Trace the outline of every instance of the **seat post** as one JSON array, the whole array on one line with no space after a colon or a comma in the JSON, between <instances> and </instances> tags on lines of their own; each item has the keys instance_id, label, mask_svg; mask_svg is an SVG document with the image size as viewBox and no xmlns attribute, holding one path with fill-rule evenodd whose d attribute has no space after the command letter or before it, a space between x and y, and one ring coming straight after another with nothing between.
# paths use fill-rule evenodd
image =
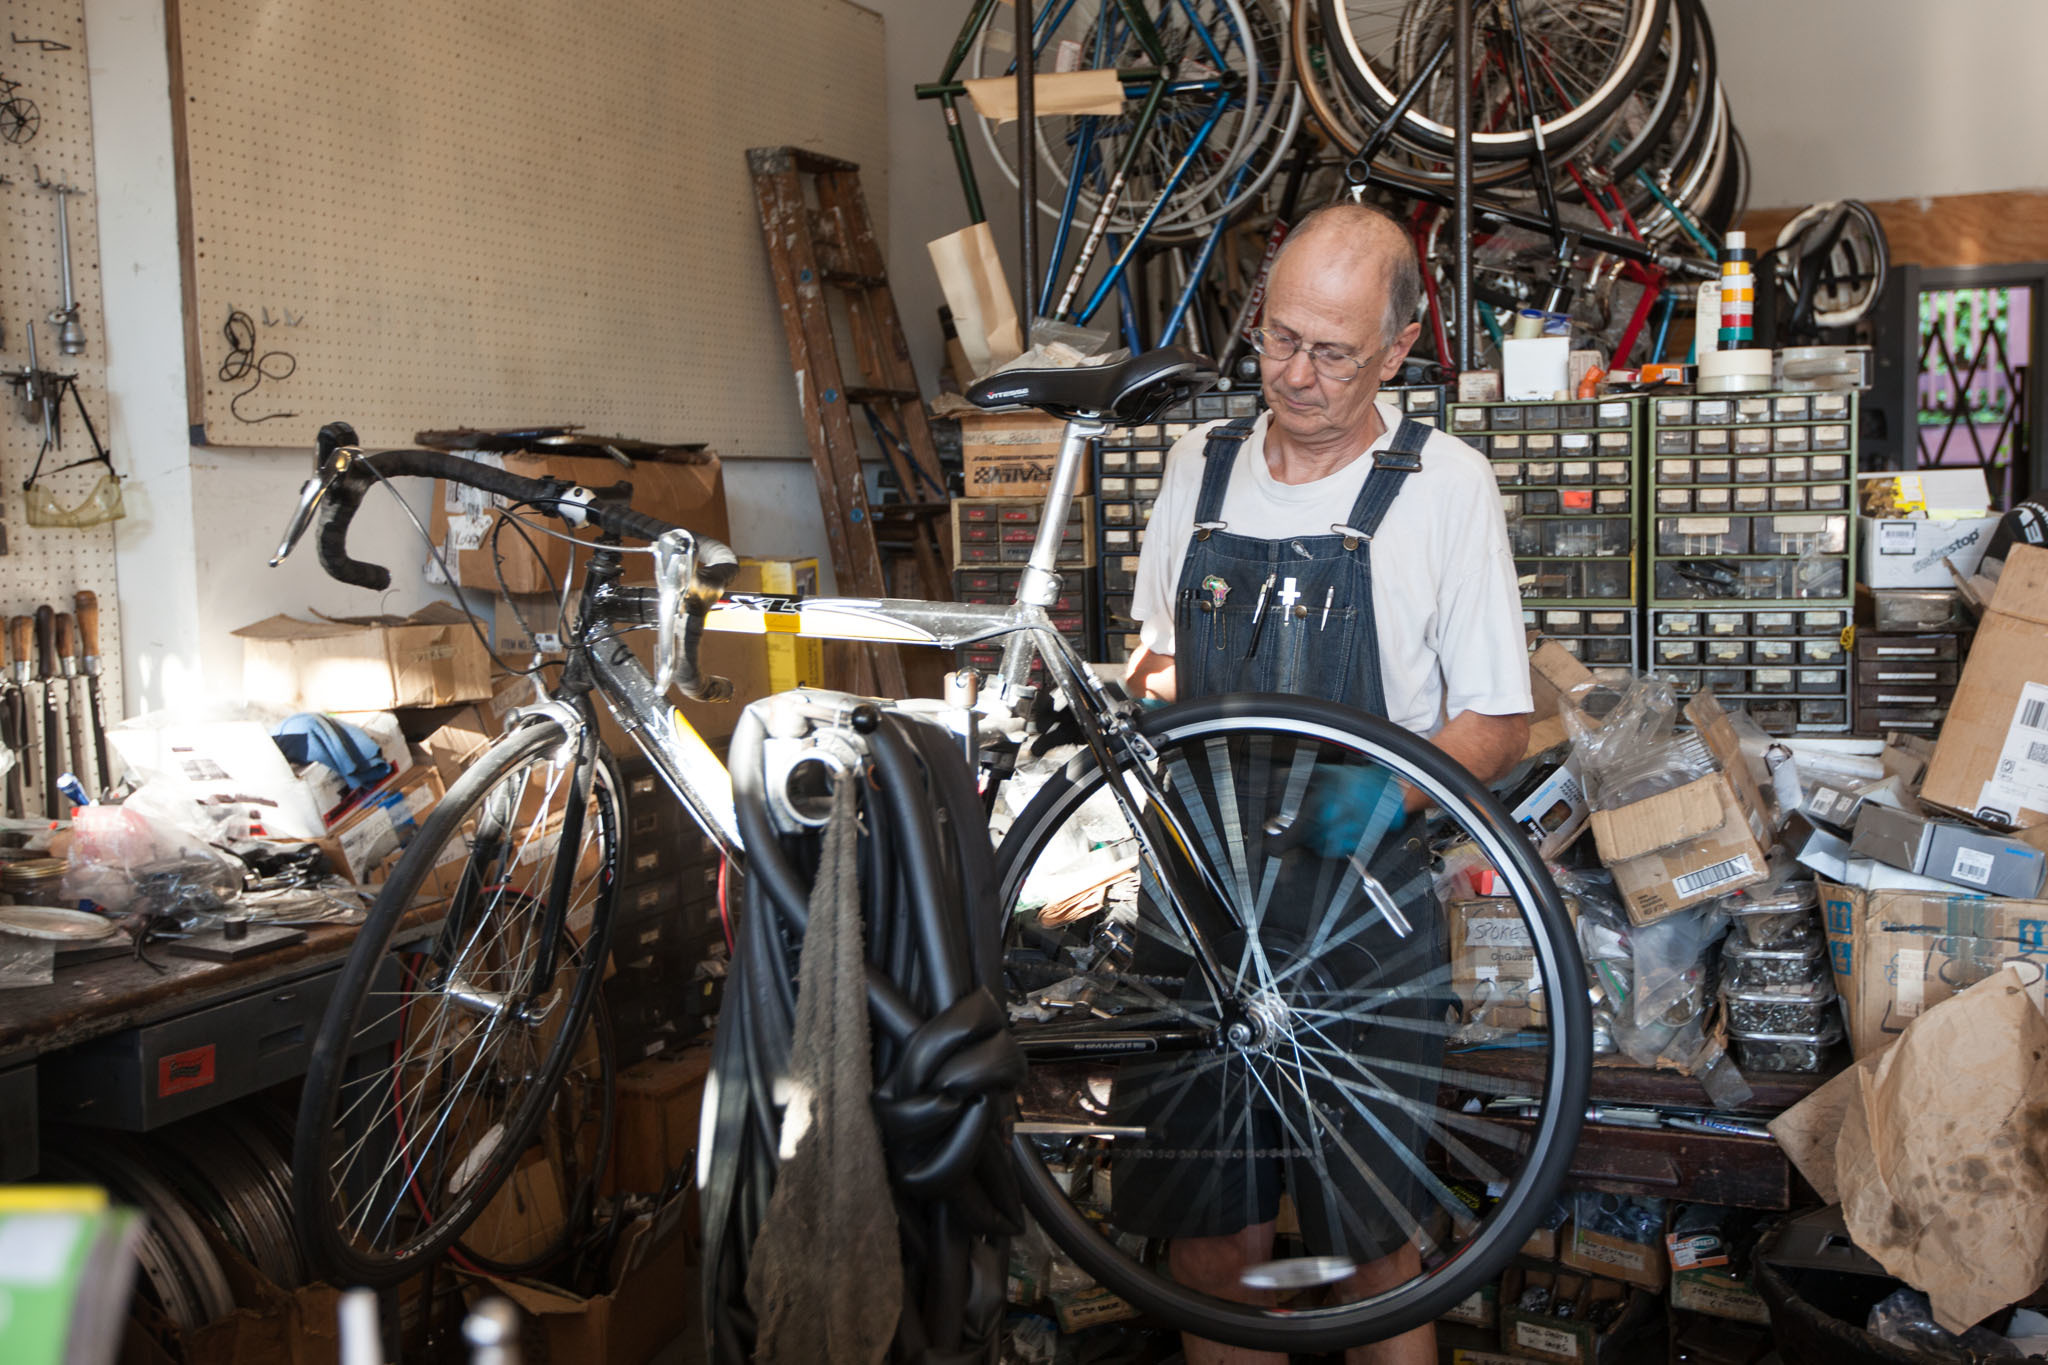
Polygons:
<instances>
[{"instance_id":1,"label":"seat post","mask_svg":"<svg viewBox=\"0 0 2048 1365\"><path fill-rule=\"evenodd\" d=\"M1017 601L1041 607L1050 606L1059 596L1060 580L1056 567L1060 545L1089 441L1109 431L1109 424L1089 414L1069 419L1064 428L1062 444L1042 508L1040 526L1028 564L1021 577Z\"/></svg>"}]
</instances>

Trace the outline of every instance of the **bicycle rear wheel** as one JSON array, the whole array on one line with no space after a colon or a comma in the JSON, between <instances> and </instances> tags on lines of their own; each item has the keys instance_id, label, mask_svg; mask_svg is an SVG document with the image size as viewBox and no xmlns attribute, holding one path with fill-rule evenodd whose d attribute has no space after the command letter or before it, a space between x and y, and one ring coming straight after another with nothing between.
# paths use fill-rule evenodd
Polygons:
<instances>
[{"instance_id":1,"label":"bicycle rear wheel","mask_svg":"<svg viewBox=\"0 0 2048 1365\"><path fill-rule=\"evenodd\" d=\"M1030 1067L1015 1144L1028 1206L1050 1235L1091 1275L1141 1308L1202 1337L1246 1347L1324 1352L1395 1334L1433 1319L1496 1273L1550 1209L1582 1118L1591 1058L1590 1015L1576 943L1556 889L1519 830L1484 788L1428 743L1364 714L1295 696L1232 696L1171 706L1146 717L1163 808L1142 813L1193 913L1178 921L1137 871L1131 829L1085 755L1047 783L1015 821L998 852L1008 1008ZM1286 1294L1177 1278L1173 1241L1235 1234L1270 1223L1276 1277L1337 1276L1335 1288ZM1353 825L1332 794L1374 792L1390 774L1416 786L1443 812L1436 825L1387 830L1377 803ZM1456 881L1458 942L1449 947L1436 879ZM1488 899L1470 881L1482 869L1499 889ZM1162 833L1168 811L1182 836Z\"/></svg>"},{"instance_id":2,"label":"bicycle rear wheel","mask_svg":"<svg viewBox=\"0 0 2048 1365\"><path fill-rule=\"evenodd\" d=\"M554 716L542 716L507 735L455 783L408 847L359 932L315 1041L300 1103L293 1152L293 1211L309 1256L336 1283L388 1284L414 1273L466 1233L531 1153L545 1114L580 1112L558 1108L558 1090L587 1034L607 948L623 843L615 774L590 725L572 734ZM526 1259L525 1244L504 1243L497 1258L508 1264ZM543 980L544 945L555 951L552 974Z\"/></svg>"}]
</instances>

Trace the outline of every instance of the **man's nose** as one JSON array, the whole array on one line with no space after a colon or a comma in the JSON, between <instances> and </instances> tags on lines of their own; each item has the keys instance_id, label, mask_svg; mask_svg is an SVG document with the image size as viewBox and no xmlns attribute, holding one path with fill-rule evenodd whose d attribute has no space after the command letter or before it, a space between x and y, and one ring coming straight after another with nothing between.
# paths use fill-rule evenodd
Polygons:
<instances>
[{"instance_id":1,"label":"man's nose","mask_svg":"<svg viewBox=\"0 0 2048 1365\"><path fill-rule=\"evenodd\" d=\"M1308 349L1304 347L1295 350L1285 361L1280 376L1292 386L1298 388L1307 388L1318 378Z\"/></svg>"}]
</instances>

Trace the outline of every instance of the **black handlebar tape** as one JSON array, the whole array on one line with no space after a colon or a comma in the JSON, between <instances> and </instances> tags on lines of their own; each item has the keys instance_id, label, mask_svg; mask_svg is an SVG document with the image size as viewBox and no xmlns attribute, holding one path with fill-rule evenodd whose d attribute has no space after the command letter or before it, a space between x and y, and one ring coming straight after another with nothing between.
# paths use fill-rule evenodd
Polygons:
<instances>
[{"instance_id":1,"label":"black handlebar tape","mask_svg":"<svg viewBox=\"0 0 2048 1365\"><path fill-rule=\"evenodd\" d=\"M318 554L323 568L336 580L380 591L390 585L388 569L351 558L346 547L349 526L373 477L430 476L502 496L514 503L531 503L551 510L561 505L572 484L553 479L532 479L440 451L395 450L359 457L330 487L323 505ZM650 542L677 527L619 503L599 502L583 505L584 520L610 534ZM696 537L698 588L717 595L737 573L738 558L731 548L713 539ZM342 423L322 431L323 439Z\"/></svg>"}]
</instances>

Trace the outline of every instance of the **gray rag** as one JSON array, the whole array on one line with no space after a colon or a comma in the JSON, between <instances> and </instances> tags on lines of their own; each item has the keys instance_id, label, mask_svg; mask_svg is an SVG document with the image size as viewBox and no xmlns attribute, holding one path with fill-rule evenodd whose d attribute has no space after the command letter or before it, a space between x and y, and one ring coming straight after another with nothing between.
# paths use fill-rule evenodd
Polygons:
<instances>
[{"instance_id":1,"label":"gray rag","mask_svg":"<svg viewBox=\"0 0 2048 1365\"><path fill-rule=\"evenodd\" d=\"M882 1362L890 1350L904 1301L897 1217L871 1097L874 1083L866 992L865 946L856 869L857 785L844 774L836 780L801 951L779 1169L766 1216L753 1246L745 1294L759 1321L754 1360L765 1365Z\"/></svg>"}]
</instances>

